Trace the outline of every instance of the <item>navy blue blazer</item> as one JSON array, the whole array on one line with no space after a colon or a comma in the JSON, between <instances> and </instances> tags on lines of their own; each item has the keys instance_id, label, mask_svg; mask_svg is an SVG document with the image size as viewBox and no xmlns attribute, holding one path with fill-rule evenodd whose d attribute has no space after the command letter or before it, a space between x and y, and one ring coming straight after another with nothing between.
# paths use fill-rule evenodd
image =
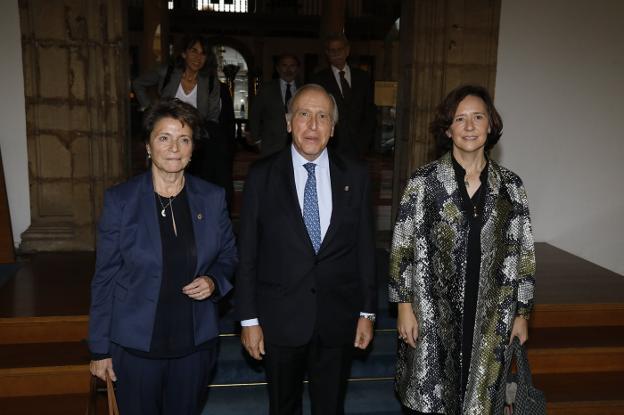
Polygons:
<instances>
[{"instance_id":1,"label":"navy blue blazer","mask_svg":"<svg viewBox=\"0 0 624 415\"><path fill-rule=\"evenodd\" d=\"M147 172L107 190L104 197L104 204L98 227L98 237L96 267L91 286L91 299L88 343L92 353L103 354L109 353L111 342L127 347L149 352L162 277L162 247L151 172ZM237 253L230 220L227 211L223 189L187 174L186 187L197 251L197 266L194 275L207 275L213 278L218 288L218 295L202 301L193 300L193 319L195 344L198 345L218 335L218 317L216 301L232 289L230 280L237 264Z\"/></svg>"}]
</instances>

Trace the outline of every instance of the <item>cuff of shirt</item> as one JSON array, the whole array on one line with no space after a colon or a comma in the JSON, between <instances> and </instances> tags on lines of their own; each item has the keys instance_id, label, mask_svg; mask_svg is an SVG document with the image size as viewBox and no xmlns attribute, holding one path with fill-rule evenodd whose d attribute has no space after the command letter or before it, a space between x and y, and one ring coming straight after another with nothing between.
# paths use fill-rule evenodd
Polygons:
<instances>
[{"instance_id":1,"label":"cuff of shirt","mask_svg":"<svg viewBox=\"0 0 624 415\"><path fill-rule=\"evenodd\" d=\"M259 321L258 318L254 318L252 319L242 320L240 323L242 327L256 326L259 325Z\"/></svg>"}]
</instances>

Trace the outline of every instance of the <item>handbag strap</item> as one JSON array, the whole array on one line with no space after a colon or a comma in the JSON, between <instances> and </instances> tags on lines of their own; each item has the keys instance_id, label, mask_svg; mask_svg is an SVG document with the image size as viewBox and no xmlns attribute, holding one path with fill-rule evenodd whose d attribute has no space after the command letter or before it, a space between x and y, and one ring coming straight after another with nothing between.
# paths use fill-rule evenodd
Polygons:
<instances>
[{"instance_id":1,"label":"handbag strap","mask_svg":"<svg viewBox=\"0 0 624 415\"><path fill-rule=\"evenodd\" d=\"M108 409L109 415L119 415L119 412L115 395L114 387L110 378L107 371L106 374L107 395L108 403Z\"/></svg>"},{"instance_id":2,"label":"handbag strap","mask_svg":"<svg viewBox=\"0 0 624 415\"><path fill-rule=\"evenodd\" d=\"M512 342L513 354L515 355L518 372L517 373L519 380L528 386L532 386L532 377L529 365L527 353L525 348L520 344L519 339L515 337Z\"/></svg>"}]
</instances>

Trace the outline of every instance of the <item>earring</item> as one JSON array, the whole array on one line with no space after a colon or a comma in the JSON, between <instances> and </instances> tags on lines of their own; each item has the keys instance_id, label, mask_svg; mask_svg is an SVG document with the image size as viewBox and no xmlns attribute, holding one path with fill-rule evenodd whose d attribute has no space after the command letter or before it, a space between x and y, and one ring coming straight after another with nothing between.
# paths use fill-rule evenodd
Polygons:
<instances>
[{"instance_id":1,"label":"earring","mask_svg":"<svg viewBox=\"0 0 624 415\"><path fill-rule=\"evenodd\" d=\"M151 159L151 153L149 152L147 153L148 159Z\"/></svg>"}]
</instances>

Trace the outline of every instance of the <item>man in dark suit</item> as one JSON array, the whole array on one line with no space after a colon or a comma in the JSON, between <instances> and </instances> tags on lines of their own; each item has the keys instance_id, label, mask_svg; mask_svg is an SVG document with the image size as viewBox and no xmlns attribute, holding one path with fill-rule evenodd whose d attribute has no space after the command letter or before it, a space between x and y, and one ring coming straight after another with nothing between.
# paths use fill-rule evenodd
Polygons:
<instances>
[{"instance_id":1,"label":"man in dark suit","mask_svg":"<svg viewBox=\"0 0 624 415\"><path fill-rule=\"evenodd\" d=\"M297 89L295 81L300 65L297 57L289 54L284 54L279 57L275 68L280 77L265 83L261 88L250 109L249 124L252 143L260 142L261 155L266 156L279 151L288 144L288 134L285 117L288 102Z\"/></svg>"},{"instance_id":2,"label":"man in dark suit","mask_svg":"<svg viewBox=\"0 0 624 415\"><path fill-rule=\"evenodd\" d=\"M371 80L367 72L348 65L347 61L350 51L350 45L344 34L338 34L327 37L325 43L325 51L330 67L320 71L313 76L313 82L323 86L328 92L334 96L338 105L340 120L336 127L336 132L333 140L336 147L343 152L361 156L367 153L372 144L376 125L376 113L374 104Z\"/></svg>"},{"instance_id":3,"label":"man in dark suit","mask_svg":"<svg viewBox=\"0 0 624 415\"><path fill-rule=\"evenodd\" d=\"M293 138L292 145L278 153L258 161L251 168L246 181L239 236L240 264L237 276L236 305L242 327L241 342L254 359L264 359L268 384L271 415L301 414L304 375L307 371L313 415L331 415L344 413L344 395L354 346L364 350L372 339L376 297L374 247L368 173L364 163L341 156L326 148L338 117L337 107L332 97L319 85L305 85L298 90L290 103L287 127Z\"/></svg>"}]
</instances>

